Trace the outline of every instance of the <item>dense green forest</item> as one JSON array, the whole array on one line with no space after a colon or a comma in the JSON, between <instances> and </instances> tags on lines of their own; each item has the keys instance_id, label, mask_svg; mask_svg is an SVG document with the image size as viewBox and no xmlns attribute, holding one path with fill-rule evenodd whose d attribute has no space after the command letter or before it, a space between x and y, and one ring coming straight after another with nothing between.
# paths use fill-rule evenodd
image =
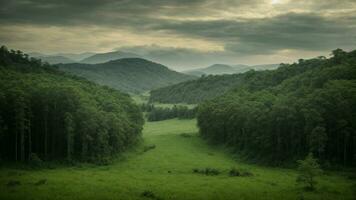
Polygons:
<instances>
[{"instance_id":1,"label":"dense green forest","mask_svg":"<svg viewBox=\"0 0 356 200\"><path fill-rule=\"evenodd\" d=\"M253 69L254 70L265 70L276 69L280 65L276 64L254 65L252 65L252 66L240 64L236 65L216 64L203 68L201 68L190 70L184 71L183 73L200 77L200 76L205 75L217 75L230 74L234 74L243 73Z\"/></svg>"},{"instance_id":2,"label":"dense green forest","mask_svg":"<svg viewBox=\"0 0 356 200\"><path fill-rule=\"evenodd\" d=\"M142 107L142 111L147 112L147 120L150 121L159 121L176 118L181 119L192 119L196 117L196 115L197 107L189 108L188 106L178 105L173 105L173 107L162 107L156 106L153 104L142 104L141 109Z\"/></svg>"},{"instance_id":3,"label":"dense green forest","mask_svg":"<svg viewBox=\"0 0 356 200\"><path fill-rule=\"evenodd\" d=\"M187 81L173 85L153 90L150 91L150 95L149 102L172 103L189 103L194 104L202 102L202 101L214 98L223 94L235 86L242 83L244 75L240 74L233 74L231 75L212 75L204 76L198 79L194 80Z\"/></svg>"},{"instance_id":4,"label":"dense green forest","mask_svg":"<svg viewBox=\"0 0 356 200\"><path fill-rule=\"evenodd\" d=\"M150 102L173 103L189 103L194 104L209 100L222 95L228 91L238 86L241 87L255 87L259 89L268 86L265 84L273 85L277 85L285 79L300 73L307 69L292 69L286 65L282 64L277 70L269 70L259 71L251 70L247 72L239 74L212 75L202 76L201 78L184 82L150 91ZM259 81L263 78L263 82Z\"/></svg>"},{"instance_id":5,"label":"dense green forest","mask_svg":"<svg viewBox=\"0 0 356 200\"><path fill-rule=\"evenodd\" d=\"M104 86L100 86L81 78L59 71L56 67L46 64L19 51L9 50L3 46L0 50L0 159L12 161L43 160L73 160L93 162L106 162L115 155L123 151L139 140L143 124L143 118L139 107L133 102L129 96Z\"/></svg>"},{"instance_id":6,"label":"dense green forest","mask_svg":"<svg viewBox=\"0 0 356 200\"><path fill-rule=\"evenodd\" d=\"M196 78L194 77L173 71L162 65L140 58L124 58L122 59L116 60L100 64L82 64L76 63L63 65L59 65L60 69L86 78L102 85L105 85L125 92L134 93L139 93L150 90L189 80Z\"/></svg>"},{"instance_id":7,"label":"dense green forest","mask_svg":"<svg viewBox=\"0 0 356 200\"><path fill-rule=\"evenodd\" d=\"M253 160L277 165L302 158L310 152L325 164L339 164L356 166L356 51L348 52L338 49L333 51L333 56L329 59L323 57L307 60L301 60L297 63L289 65L285 64L275 71L254 72L252 71L236 76L244 80L243 84L238 85L231 91L222 96L200 104L198 110L198 125L202 136L212 142L222 144L227 144L243 155ZM194 83L214 77L207 77L198 81Z\"/></svg>"},{"instance_id":8,"label":"dense green forest","mask_svg":"<svg viewBox=\"0 0 356 200\"><path fill-rule=\"evenodd\" d=\"M280 64L279 68L275 70L269 70L259 71L251 70L242 74L222 75L212 75L204 76L198 79L188 81L165 87L154 90L151 91L150 102L173 103L190 103L194 104L215 98L224 94L228 91L238 87L253 91L261 90L269 87L278 85L285 80L303 73L313 68L326 62L324 57L308 60L300 60L300 63L290 64Z\"/></svg>"}]
</instances>

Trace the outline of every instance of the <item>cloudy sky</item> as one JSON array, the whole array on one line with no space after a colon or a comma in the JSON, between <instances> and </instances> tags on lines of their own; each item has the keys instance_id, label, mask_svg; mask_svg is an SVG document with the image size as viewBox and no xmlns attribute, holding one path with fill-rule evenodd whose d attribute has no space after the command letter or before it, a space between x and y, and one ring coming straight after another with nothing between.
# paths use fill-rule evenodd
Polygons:
<instances>
[{"instance_id":1,"label":"cloudy sky","mask_svg":"<svg viewBox=\"0 0 356 200\"><path fill-rule=\"evenodd\" d=\"M37 52L51 54L58 53L105 52L117 49L137 52L141 51L168 56L175 52L180 60L188 56L186 61L167 63L176 67L184 68L212 63L231 63L254 64L292 62L300 58L314 57L320 55L328 55L330 51L336 48L342 48L346 50L356 49L356 0L0 0L0 44L27 52Z\"/></svg>"}]
</instances>

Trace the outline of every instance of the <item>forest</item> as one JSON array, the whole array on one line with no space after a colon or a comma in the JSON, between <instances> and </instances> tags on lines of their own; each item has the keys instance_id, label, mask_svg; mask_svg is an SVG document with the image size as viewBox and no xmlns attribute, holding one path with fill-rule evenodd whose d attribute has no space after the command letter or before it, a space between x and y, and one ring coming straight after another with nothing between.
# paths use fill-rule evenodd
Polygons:
<instances>
[{"instance_id":1,"label":"forest","mask_svg":"<svg viewBox=\"0 0 356 200\"><path fill-rule=\"evenodd\" d=\"M273 71L255 72L251 71L241 75L245 80L244 82L222 96L199 104L197 118L201 136L214 143L228 145L241 155L255 162L277 165L282 165L288 163L293 163L297 160L303 158L311 151L325 166L332 164L347 166L356 166L356 55L356 51L347 52L337 49L332 52L332 58L320 57L308 60L301 59L296 63L288 65L284 64L278 69Z\"/></svg>"},{"instance_id":2,"label":"forest","mask_svg":"<svg viewBox=\"0 0 356 200\"><path fill-rule=\"evenodd\" d=\"M101 163L107 163L114 157L129 148L140 140L143 123L143 118L141 110L131 99L128 95L107 87L98 85L76 76L60 71L55 67L42 62L19 51L9 50L3 45L0 49L0 160L13 161L25 161L40 160L49 161L53 160L74 161Z\"/></svg>"},{"instance_id":3,"label":"forest","mask_svg":"<svg viewBox=\"0 0 356 200\"><path fill-rule=\"evenodd\" d=\"M153 104L146 103L148 104L142 104L141 109L142 107L142 111L147 112L146 116L148 121L160 121L164 120L177 118L180 119L192 119L196 117L196 113L197 109L196 107L192 108L188 108L188 106L178 105L173 105L173 107L162 107L156 106Z\"/></svg>"}]
</instances>

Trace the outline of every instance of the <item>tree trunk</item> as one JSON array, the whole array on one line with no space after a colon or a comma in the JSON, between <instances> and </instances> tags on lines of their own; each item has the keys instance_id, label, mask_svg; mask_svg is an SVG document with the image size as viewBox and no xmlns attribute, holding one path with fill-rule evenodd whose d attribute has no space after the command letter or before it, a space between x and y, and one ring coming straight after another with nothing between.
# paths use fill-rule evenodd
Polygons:
<instances>
[{"instance_id":1,"label":"tree trunk","mask_svg":"<svg viewBox=\"0 0 356 200\"><path fill-rule=\"evenodd\" d=\"M22 119L21 126L20 135L21 151L21 161L23 162L25 159L25 143L24 124L23 120Z\"/></svg>"},{"instance_id":2,"label":"tree trunk","mask_svg":"<svg viewBox=\"0 0 356 200\"><path fill-rule=\"evenodd\" d=\"M17 144L18 136L17 130L18 131L16 128L15 139L15 159L16 163L18 159Z\"/></svg>"},{"instance_id":3,"label":"tree trunk","mask_svg":"<svg viewBox=\"0 0 356 200\"><path fill-rule=\"evenodd\" d=\"M31 127L31 121L29 118L28 131L28 146L29 144L28 151L28 160L32 159L31 158L32 150L32 142Z\"/></svg>"},{"instance_id":4,"label":"tree trunk","mask_svg":"<svg viewBox=\"0 0 356 200\"><path fill-rule=\"evenodd\" d=\"M46 104L45 108L44 123L44 133L45 131L44 136L44 155L45 159L48 159L48 143L47 145L48 137L48 107Z\"/></svg>"},{"instance_id":5,"label":"tree trunk","mask_svg":"<svg viewBox=\"0 0 356 200\"><path fill-rule=\"evenodd\" d=\"M343 156L343 161L344 167L347 163L347 146L348 136L348 132L345 132L344 137L344 141Z\"/></svg>"}]
</instances>

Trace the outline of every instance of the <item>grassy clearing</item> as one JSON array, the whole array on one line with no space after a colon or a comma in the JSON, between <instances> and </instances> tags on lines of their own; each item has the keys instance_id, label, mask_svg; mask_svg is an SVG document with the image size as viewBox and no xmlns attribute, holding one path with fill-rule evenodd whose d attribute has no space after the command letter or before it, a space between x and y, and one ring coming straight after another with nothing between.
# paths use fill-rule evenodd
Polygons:
<instances>
[{"instance_id":1,"label":"grassy clearing","mask_svg":"<svg viewBox=\"0 0 356 200\"><path fill-rule=\"evenodd\" d=\"M99 166L84 165L80 167L66 167L49 170L39 170L35 171L19 170L4 168L0 169L0 199L104 199L209 199L213 200L224 199L243 199L247 200L264 199L322 199L326 200L343 199L356 199L353 190L356 182L334 173L329 173L320 178L317 192L303 192L295 183L296 174L295 170L263 167L241 163L233 160L224 150L209 146L197 136L197 129L195 125L195 120L174 120L146 123L144 130L144 144L136 150L125 155L126 159L108 166ZM254 176L244 177L229 177L228 172L233 167L249 171ZM202 169L208 167L218 169L221 173L215 176L207 176L202 174L192 173L194 168ZM21 185L7 186L9 181L19 181ZM144 152L144 148L152 145L156 146ZM46 179L45 183L38 184L42 179Z\"/></svg>"},{"instance_id":2,"label":"grassy clearing","mask_svg":"<svg viewBox=\"0 0 356 200\"><path fill-rule=\"evenodd\" d=\"M149 93L144 93L142 94L132 94L131 97L138 105L139 103L139 105L148 103L149 97ZM171 108L175 105L186 106L191 109L197 106L196 104L192 104L180 103L175 104L161 103L156 102L155 101L154 106L164 108Z\"/></svg>"}]
</instances>

